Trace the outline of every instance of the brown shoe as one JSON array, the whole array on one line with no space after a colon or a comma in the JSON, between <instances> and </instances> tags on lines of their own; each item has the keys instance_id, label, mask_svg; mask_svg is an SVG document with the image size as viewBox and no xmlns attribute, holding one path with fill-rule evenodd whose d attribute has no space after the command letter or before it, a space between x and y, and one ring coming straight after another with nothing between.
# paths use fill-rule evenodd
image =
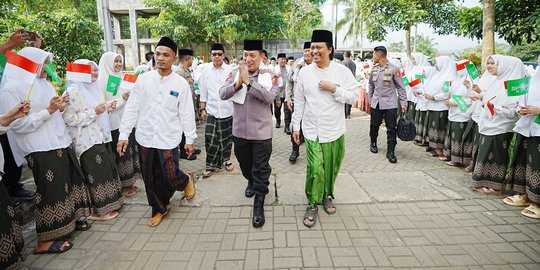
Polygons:
<instances>
[{"instance_id":1,"label":"brown shoe","mask_svg":"<svg viewBox=\"0 0 540 270\"><path fill-rule=\"evenodd\" d=\"M187 185L184 190L184 195L187 201L190 201L195 197L196 191L193 178L193 174L192 173L188 173L189 179L189 181Z\"/></svg>"}]
</instances>

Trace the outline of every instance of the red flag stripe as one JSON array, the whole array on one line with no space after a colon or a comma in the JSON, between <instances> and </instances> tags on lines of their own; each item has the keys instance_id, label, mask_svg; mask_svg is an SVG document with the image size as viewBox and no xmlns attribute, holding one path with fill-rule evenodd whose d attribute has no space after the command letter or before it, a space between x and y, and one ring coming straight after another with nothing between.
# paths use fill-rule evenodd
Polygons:
<instances>
[{"instance_id":1,"label":"red flag stripe","mask_svg":"<svg viewBox=\"0 0 540 270\"><path fill-rule=\"evenodd\" d=\"M459 71L465 69L467 64L470 64L470 61L465 61L465 62L457 64L456 69Z\"/></svg>"},{"instance_id":2,"label":"red flag stripe","mask_svg":"<svg viewBox=\"0 0 540 270\"><path fill-rule=\"evenodd\" d=\"M422 83L421 78L418 78L414 80L409 83L409 86L413 87L421 83L421 81Z\"/></svg>"},{"instance_id":3,"label":"red flag stripe","mask_svg":"<svg viewBox=\"0 0 540 270\"><path fill-rule=\"evenodd\" d=\"M493 105L488 101L487 104L487 106L492 116L494 116L495 112Z\"/></svg>"},{"instance_id":4,"label":"red flag stripe","mask_svg":"<svg viewBox=\"0 0 540 270\"><path fill-rule=\"evenodd\" d=\"M32 61L25 57L15 53L8 51L5 55L7 59L7 63L14 65L27 71L31 73L36 74L38 71L40 65L39 64Z\"/></svg>"},{"instance_id":5,"label":"red flag stripe","mask_svg":"<svg viewBox=\"0 0 540 270\"><path fill-rule=\"evenodd\" d=\"M90 74L92 73L92 69L91 65L74 63L68 63L67 66L67 71L71 72L84 73Z\"/></svg>"},{"instance_id":6,"label":"red flag stripe","mask_svg":"<svg viewBox=\"0 0 540 270\"><path fill-rule=\"evenodd\" d=\"M135 83L137 79L137 76L136 75L126 74L125 74L123 78L123 81L132 82L130 83Z\"/></svg>"},{"instance_id":7,"label":"red flag stripe","mask_svg":"<svg viewBox=\"0 0 540 270\"><path fill-rule=\"evenodd\" d=\"M369 65L363 65L365 66L362 68L367 69L369 68Z\"/></svg>"},{"instance_id":8,"label":"red flag stripe","mask_svg":"<svg viewBox=\"0 0 540 270\"><path fill-rule=\"evenodd\" d=\"M508 89L507 85L507 81L504 81L504 88L507 89Z\"/></svg>"}]
</instances>

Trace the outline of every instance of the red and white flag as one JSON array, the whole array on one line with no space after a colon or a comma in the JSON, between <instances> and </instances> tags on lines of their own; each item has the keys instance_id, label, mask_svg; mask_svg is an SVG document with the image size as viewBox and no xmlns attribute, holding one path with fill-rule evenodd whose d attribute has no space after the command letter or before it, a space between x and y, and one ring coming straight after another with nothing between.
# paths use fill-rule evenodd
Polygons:
<instances>
[{"instance_id":1,"label":"red and white flag","mask_svg":"<svg viewBox=\"0 0 540 270\"><path fill-rule=\"evenodd\" d=\"M457 63L456 64L456 68L458 75L462 75L467 73L466 65L471 63L470 62L469 60L461 60Z\"/></svg>"},{"instance_id":2,"label":"red and white flag","mask_svg":"<svg viewBox=\"0 0 540 270\"><path fill-rule=\"evenodd\" d=\"M414 80L410 82L409 81L409 86L412 87L414 87L422 83L422 82L421 78L418 78Z\"/></svg>"},{"instance_id":3,"label":"red and white flag","mask_svg":"<svg viewBox=\"0 0 540 270\"><path fill-rule=\"evenodd\" d=\"M40 65L25 57L10 51L8 51L5 55L7 59L6 65L4 73L4 76L14 78L20 79L26 83L31 84L33 83L37 75Z\"/></svg>"},{"instance_id":4,"label":"red and white flag","mask_svg":"<svg viewBox=\"0 0 540 270\"><path fill-rule=\"evenodd\" d=\"M91 80L92 66L88 64L69 63L67 64L66 75L66 80L72 81L87 82L87 83L91 82Z\"/></svg>"},{"instance_id":5,"label":"red and white flag","mask_svg":"<svg viewBox=\"0 0 540 270\"><path fill-rule=\"evenodd\" d=\"M125 74L121 82L119 87L123 89L125 89L129 91L133 89L138 76L129 74Z\"/></svg>"}]
</instances>

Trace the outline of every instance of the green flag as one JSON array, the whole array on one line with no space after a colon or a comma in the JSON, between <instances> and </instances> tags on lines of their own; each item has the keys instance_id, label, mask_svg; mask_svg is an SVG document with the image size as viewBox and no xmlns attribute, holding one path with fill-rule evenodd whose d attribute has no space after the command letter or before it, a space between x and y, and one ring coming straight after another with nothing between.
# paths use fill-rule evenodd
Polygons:
<instances>
[{"instance_id":1,"label":"green flag","mask_svg":"<svg viewBox=\"0 0 540 270\"><path fill-rule=\"evenodd\" d=\"M463 98L463 96L459 95L452 95L451 97L457 104L461 112L466 112L468 108L468 105Z\"/></svg>"},{"instance_id":2,"label":"green flag","mask_svg":"<svg viewBox=\"0 0 540 270\"><path fill-rule=\"evenodd\" d=\"M524 78L512 80L508 80L504 82L505 87L508 91L508 96L519 96L527 94L529 89L529 85L530 77L524 77Z\"/></svg>"},{"instance_id":3,"label":"green flag","mask_svg":"<svg viewBox=\"0 0 540 270\"><path fill-rule=\"evenodd\" d=\"M407 77L402 77L403 82L404 86L405 86L409 85L409 81Z\"/></svg>"},{"instance_id":4,"label":"green flag","mask_svg":"<svg viewBox=\"0 0 540 270\"><path fill-rule=\"evenodd\" d=\"M451 82L450 81L446 81L443 83L443 87L442 88L444 93L449 93L450 91Z\"/></svg>"},{"instance_id":5,"label":"green flag","mask_svg":"<svg viewBox=\"0 0 540 270\"><path fill-rule=\"evenodd\" d=\"M45 68L45 70L49 75L54 82L58 85L62 85L62 81L55 70L52 64L52 62L49 62Z\"/></svg>"},{"instance_id":6,"label":"green flag","mask_svg":"<svg viewBox=\"0 0 540 270\"><path fill-rule=\"evenodd\" d=\"M539 124L540 126L540 114L536 116L538 117L535 118L535 123Z\"/></svg>"},{"instance_id":7,"label":"green flag","mask_svg":"<svg viewBox=\"0 0 540 270\"><path fill-rule=\"evenodd\" d=\"M467 64L466 67L467 71L473 81L479 77L479 73L475 65L473 64Z\"/></svg>"},{"instance_id":8,"label":"green flag","mask_svg":"<svg viewBox=\"0 0 540 270\"><path fill-rule=\"evenodd\" d=\"M109 75L106 88L106 91L112 94L113 96L117 94L117 91L120 85L121 79L120 77L112 76L114 75Z\"/></svg>"},{"instance_id":9,"label":"green flag","mask_svg":"<svg viewBox=\"0 0 540 270\"><path fill-rule=\"evenodd\" d=\"M0 53L0 81L1 83L2 79L5 68L7 62L7 58L6 57L4 54Z\"/></svg>"},{"instance_id":10,"label":"green flag","mask_svg":"<svg viewBox=\"0 0 540 270\"><path fill-rule=\"evenodd\" d=\"M424 76L421 74L416 74L415 77L415 79L420 78L421 78L422 83L424 83Z\"/></svg>"}]
</instances>

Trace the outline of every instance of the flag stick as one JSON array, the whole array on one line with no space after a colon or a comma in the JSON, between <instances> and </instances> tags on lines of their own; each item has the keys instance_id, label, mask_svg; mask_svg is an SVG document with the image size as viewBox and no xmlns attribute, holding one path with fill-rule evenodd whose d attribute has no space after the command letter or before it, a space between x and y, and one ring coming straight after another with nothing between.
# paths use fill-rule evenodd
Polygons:
<instances>
[{"instance_id":1,"label":"flag stick","mask_svg":"<svg viewBox=\"0 0 540 270\"><path fill-rule=\"evenodd\" d=\"M34 83L32 83L30 87L30 89L25 100L25 101L29 101L30 96L34 85Z\"/></svg>"}]
</instances>

